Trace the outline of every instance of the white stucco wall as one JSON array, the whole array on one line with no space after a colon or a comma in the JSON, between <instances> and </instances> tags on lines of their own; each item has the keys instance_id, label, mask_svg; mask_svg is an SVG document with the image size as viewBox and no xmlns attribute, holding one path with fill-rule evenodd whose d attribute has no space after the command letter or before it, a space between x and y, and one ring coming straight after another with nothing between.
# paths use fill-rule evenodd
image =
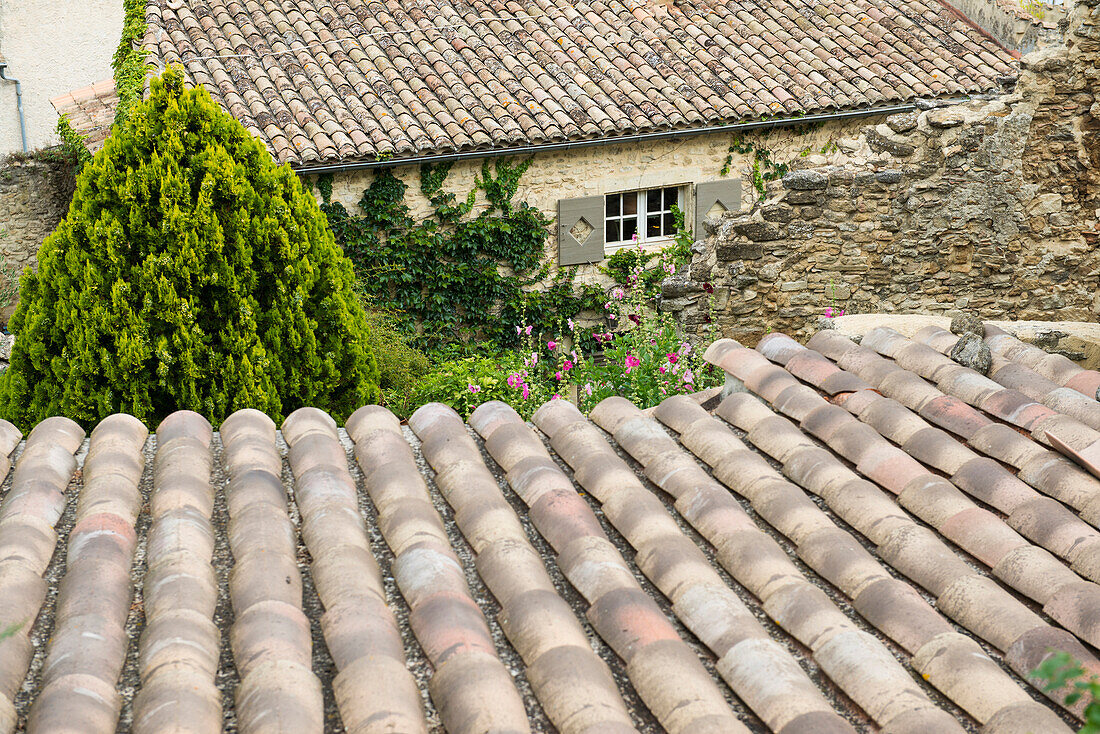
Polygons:
<instances>
[{"instance_id":1,"label":"white stucco wall","mask_svg":"<svg viewBox=\"0 0 1100 734\"><path fill-rule=\"evenodd\" d=\"M56 143L57 115L49 100L54 97L111 76L110 60L121 36L123 13L122 0L0 0L0 53L8 63L7 74L21 80L29 146L33 149ZM0 81L0 156L21 149L19 122L14 84Z\"/></svg>"}]
</instances>

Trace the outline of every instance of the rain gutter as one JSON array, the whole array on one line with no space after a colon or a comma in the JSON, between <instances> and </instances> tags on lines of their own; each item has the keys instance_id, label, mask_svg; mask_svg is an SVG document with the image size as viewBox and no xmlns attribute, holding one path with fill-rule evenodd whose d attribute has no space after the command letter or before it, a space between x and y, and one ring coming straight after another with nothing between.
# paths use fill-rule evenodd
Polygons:
<instances>
[{"instance_id":1,"label":"rain gutter","mask_svg":"<svg viewBox=\"0 0 1100 734\"><path fill-rule=\"evenodd\" d=\"M387 168L405 165L431 164L507 156L527 156L539 153L563 151L581 148L630 143L670 140L720 132L737 132L786 127L813 123L846 120L908 112L918 109L914 103L890 106L810 115L772 120L709 126L700 128L643 133L623 136L599 138L516 147L375 160L313 165L291 165L296 172L303 175L335 173L366 169ZM943 100L949 102L962 100Z\"/></svg>"}]
</instances>

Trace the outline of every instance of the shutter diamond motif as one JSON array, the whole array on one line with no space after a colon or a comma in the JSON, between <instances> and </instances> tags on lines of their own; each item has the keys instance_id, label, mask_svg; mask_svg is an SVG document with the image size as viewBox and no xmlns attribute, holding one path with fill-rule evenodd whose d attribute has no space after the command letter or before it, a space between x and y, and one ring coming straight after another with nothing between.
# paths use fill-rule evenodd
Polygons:
<instances>
[{"instance_id":1,"label":"shutter diamond motif","mask_svg":"<svg viewBox=\"0 0 1100 734\"><path fill-rule=\"evenodd\" d=\"M695 195L695 210L693 234L697 241L704 237L703 228L704 220L728 211L741 211L741 179L728 179L697 184Z\"/></svg>"},{"instance_id":2,"label":"shutter diamond motif","mask_svg":"<svg viewBox=\"0 0 1100 734\"><path fill-rule=\"evenodd\" d=\"M605 230L604 223L604 196L591 196L572 199L559 200L558 217L559 264L563 266L599 262L604 259Z\"/></svg>"}]
</instances>

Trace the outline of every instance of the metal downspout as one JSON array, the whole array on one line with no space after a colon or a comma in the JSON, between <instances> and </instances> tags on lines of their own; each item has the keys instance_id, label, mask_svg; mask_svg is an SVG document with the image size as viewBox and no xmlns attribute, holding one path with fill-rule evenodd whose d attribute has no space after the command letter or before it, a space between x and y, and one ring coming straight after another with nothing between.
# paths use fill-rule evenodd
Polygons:
<instances>
[{"instance_id":1,"label":"metal downspout","mask_svg":"<svg viewBox=\"0 0 1100 734\"><path fill-rule=\"evenodd\" d=\"M7 67L6 63L0 61L0 80L14 82L15 86L17 106L19 116L22 147L23 152L28 152L26 125L23 105L21 91L21 84L19 80L5 75Z\"/></svg>"}]
</instances>

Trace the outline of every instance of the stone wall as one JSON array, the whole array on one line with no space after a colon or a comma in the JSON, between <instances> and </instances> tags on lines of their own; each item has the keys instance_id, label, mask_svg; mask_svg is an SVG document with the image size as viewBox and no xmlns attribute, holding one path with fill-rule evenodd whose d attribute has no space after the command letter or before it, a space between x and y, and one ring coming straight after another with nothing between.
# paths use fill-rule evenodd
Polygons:
<instances>
[{"instance_id":1,"label":"stone wall","mask_svg":"<svg viewBox=\"0 0 1100 734\"><path fill-rule=\"evenodd\" d=\"M752 156L728 151L735 133L721 132L660 141L593 146L536 154L519 184L516 198L540 209L556 224L558 200L664 186L684 186L688 196L684 211L690 214L694 209L692 184L718 180L727 157L732 155L729 176L742 175L742 208L749 209L756 203L757 193L748 177L753 165ZM815 153L837 138L858 134L861 124L885 118L874 117L861 120L827 123L808 130L794 127L777 128L765 134L747 133L744 139L759 142L769 150L776 161L800 161L803 154ZM374 177L372 170L358 170L334 175L332 197L354 214L359 213L357 204ZM392 170L407 186L406 201L413 216L423 218L431 216L431 204L420 191L419 166L398 166ZM482 171L483 160L465 160L454 163L444 187L463 200ZM546 256L556 263L558 247L556 225L551 225ZM601 280L595 266L581 266L580 280ZM484 198L479 198L477 207L485 206Z\"/></svg>"},{"instance_id":2,"label":"stone wall","mask_svg":"<svg viewBox=\"0 0 1100 734\"><path fill-rule=\"evenodd\" d=\"M0 255L4 269L16 276L28 265L34 266L38 250L46 236L51 233L67 212L73 191L74 179L71 164L56 161L34 159L23 161L13 160L0 164ZM6 323L11 309L0 309L0 323Z\"/></svg>"},{"instance_id":3,"label":"stone wall","mask_svg":"<svg viewBox=\"0 0 1100 734\"><path fill-rule=\"evenodd\" d=\"M689 329L700 332L713 311L724 334L751 344L769 329L807 335L826 311L948 314L966 308L988 319L1042 319L1096 321L1100 310L1100 226L1100 102L1100 0L1086 0L1073 10L1066 44L1024 57L1019 83L1013 95L893 116L881 124L864 126L856 137L838 139L836 152L786 176L750 213L712 220L689 270L664 283L664 307L680 312Z\"/></svg>"}]
</instances>

